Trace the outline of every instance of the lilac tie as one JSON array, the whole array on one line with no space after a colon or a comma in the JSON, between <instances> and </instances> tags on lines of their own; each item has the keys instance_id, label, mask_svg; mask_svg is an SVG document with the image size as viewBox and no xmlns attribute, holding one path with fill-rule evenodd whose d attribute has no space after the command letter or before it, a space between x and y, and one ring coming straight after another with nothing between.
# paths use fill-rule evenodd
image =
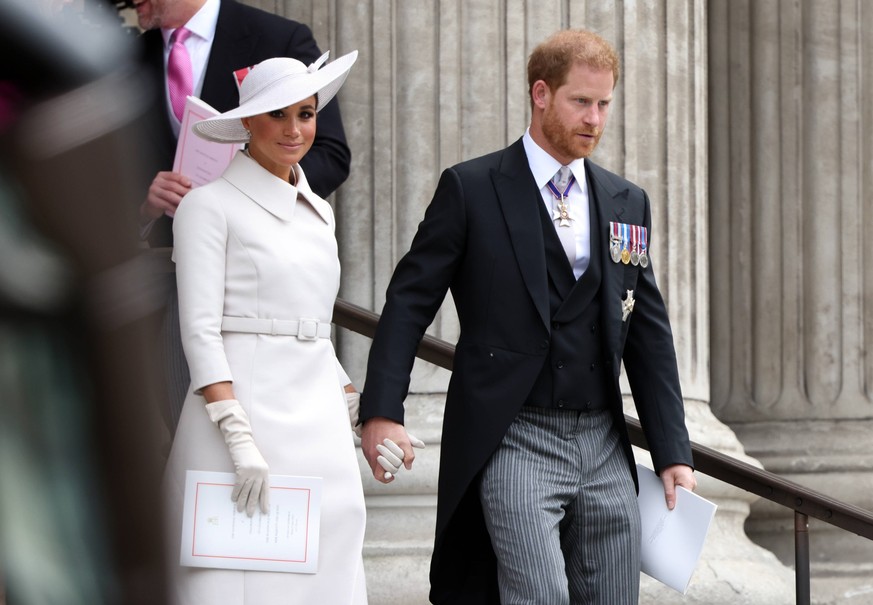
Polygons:
<instances>
[{"instance_id":1,"label":"lilac tie","mask_svg":"<svg viewBox=\"0 0 873 605\"><path fill-rule=\"evenodd\" d=\"M190 56L184 42L191 33L187 28L181 27L174 31L171 41L172 43L169 55L167 69L167 79L171 105L175 116L181 121L183 114L187 96L193 93L193 76Z\"/></svg>"}]
</instances>

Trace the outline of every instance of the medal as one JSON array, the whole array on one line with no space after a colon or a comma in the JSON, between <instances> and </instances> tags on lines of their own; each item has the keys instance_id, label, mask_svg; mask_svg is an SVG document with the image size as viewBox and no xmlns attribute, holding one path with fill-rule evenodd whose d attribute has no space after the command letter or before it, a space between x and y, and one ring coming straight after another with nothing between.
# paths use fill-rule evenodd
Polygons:
<instances>
[{"instance_id":1,"label":"medal","mask_svg":"<svg viewBox=\"0 0 873 605\"><path fill-rule=\"evenodd\" d=\"M629 248L630 244L630 225L622 223L621 226L622 243L621 260L623 264L627 265L630 261L630 252Z\"/></svg>"},{"instance_id":2,"label":"medal","mask_svg":"<svg viewBox=\"0 0 873 605\"><path fill-rule=\"evenodd\" d=\"M649 259L647 251L647 230L644 226L615 222L610 222L610 246L609 250L611 259L616 263L630 264L646 268L649 264Z\"/></svg>"},{"instance_id":3,"label":"medal","mask_svg":"<svg viewBox=\"0 0 873 605\"><path fill-rule=\"evenodd\" d=\"M626 293L625 298L622 302L622 322L626 321L632 311L633 311L635 302L633 295L633 290L627 290Z\"/></svg>"},{"instance_id":4,"label":"medal","mask_svg":"<svg viewBox=\"0 0 873 605\"><path fill-rule=\"evenodd\" d=\"M558 204L555 214L554 219L557 220L559 219L559 226L563 227L567 227L571 226L570 220L573 220L569 213L569 211L564 201L564 197L562 196Z\"/></svg>"},{"instance_id":5,"label":"medal","mask_svg":"<svg viewBox=\"0 0 873 605\"><path fill-rule=\"evenodd\" d=\"M619 263L621 259L621 238L619 232L619 228L620 224L615 222L610 222L610 254L614 263Z\"/></svg>"},{"instance_id":6,"label":"medal","mask_svg":"<svg viewBox=\"0 0 873 605\"><path fill-rule=\"evenodd\" d=\"M639 263L639 253L638 249L640 244L640 227L636 226L631 226L630 259L631 265L637 266Z\"/></svg>"},{"instance_id":7,"label":"medal","mask_svg":"<svg viewBox=\"0 0 873 605\"><path fill-rule=\"evenodd\" d=\"M641 235L639 244L640 244L639 262L640 266L644 269L648 267L649 263L649 258L647 252L647 229L644 227L640 227Z\"/></svg>"},{"instance_id":8,"label":"medal","mask_svg":"<svg viewBox=\"0 0 873 605\"><path fill-rule=\"evenodd\" d=\"M618 263L621 261L621 250L619 242L614 242L611 246L610 252L613 262Z\"/></svg>"},{"instance_id":9,"label":"medal","mask_svg":"<svg viewBox=\"0 0 873 605\"><path fill-rule=\"evenodd\" d=\"M558 190L556 185L551 181L547 182L547 186L556 200L557 205L554 211L553 220L559 220L559 227L570 227L572 226L570 221L574 220L570 213L569 209L565 202L566 197L575 181L575 177L571 175L563 192Z\"/></svg>"}]
</instances>

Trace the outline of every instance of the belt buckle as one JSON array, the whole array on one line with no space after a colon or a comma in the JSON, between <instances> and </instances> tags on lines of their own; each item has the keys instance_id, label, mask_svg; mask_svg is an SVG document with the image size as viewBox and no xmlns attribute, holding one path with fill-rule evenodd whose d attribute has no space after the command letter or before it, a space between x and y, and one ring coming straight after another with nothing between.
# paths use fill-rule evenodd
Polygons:
<instances>
[{"instance_id":1,"label":"belt buckle","mask_svg":"<svg viewBox=\"0 0 873 605\"><path fill-rule=\"evenodd\" d=\"M298 326L297 339L305 341L315 341L318 337L318 332L319 322L317 319L305 318L300 318L298 321Z\"/></svg>"}]
</instances>

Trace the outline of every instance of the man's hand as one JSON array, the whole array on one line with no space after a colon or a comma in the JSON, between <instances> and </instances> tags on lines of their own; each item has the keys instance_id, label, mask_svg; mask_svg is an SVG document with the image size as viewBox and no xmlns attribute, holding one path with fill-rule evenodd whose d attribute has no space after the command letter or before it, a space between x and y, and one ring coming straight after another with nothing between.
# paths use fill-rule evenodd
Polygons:
<instances>
[{"instance_id":1,"label":"man's hand","mask_svg":"<svg viewBox=\"0 0 873 605\"><path fill-rule=\"evenodd\" d=\"M669 510L673 510L676 503L676 486L681 486L691 491L695 490L697 483L692 468L683 464L678 464L666 467L661 470L660 475L664 487L666 503Z\"/></svg>"},{"instance_id":2,"label":"man's hand","mask_svg":"<svg viewBox=\"0 0 873 605\"><path fill-rule=\"evenodd\" d=\"M155 220L164 214L173 217L183 196L191 190L191 181L182 174L168 171L162 171L157 174L150 185L147 197L140 208L140 213L143 219L150 220Z\"/></svg>"},{"instance_id":3,"label":"man's hand","mask_svg":"<svg viewBox=\"0 0 873 605\"><path fill-rule=\"evenodd\" d=\"M397 469L401 462L407 470L411 469L415 456L413 449L413 444L403 425L389 419L381 417L368 419L363 425L361 440L362 450L376 480L387 484L394 480L393 473L387 472L378 458L386 459L382 452L389 451L392 455L394 460L398 462ZM386 440L391 441L395 448L389 446ZM423 447L420 441L415 446Z\"/></svg>"}]
</instances>

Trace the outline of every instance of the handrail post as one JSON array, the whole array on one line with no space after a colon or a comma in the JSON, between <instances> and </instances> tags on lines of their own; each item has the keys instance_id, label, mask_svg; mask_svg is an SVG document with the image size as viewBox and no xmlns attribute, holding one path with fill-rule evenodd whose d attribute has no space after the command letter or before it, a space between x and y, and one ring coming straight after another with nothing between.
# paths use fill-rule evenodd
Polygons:
<instances>
[{"instance_id":1,"label":"handrail post","mask_svg":"<svg viewBox=\"0 0 873 605\"><path fill-rule=\"evenodd\" d=\"M810 587L810 572L809 545L808 516L795 510L795 567L796 601L797 605L810 605L811 594Z\"/></svg>"}]
</instances>

